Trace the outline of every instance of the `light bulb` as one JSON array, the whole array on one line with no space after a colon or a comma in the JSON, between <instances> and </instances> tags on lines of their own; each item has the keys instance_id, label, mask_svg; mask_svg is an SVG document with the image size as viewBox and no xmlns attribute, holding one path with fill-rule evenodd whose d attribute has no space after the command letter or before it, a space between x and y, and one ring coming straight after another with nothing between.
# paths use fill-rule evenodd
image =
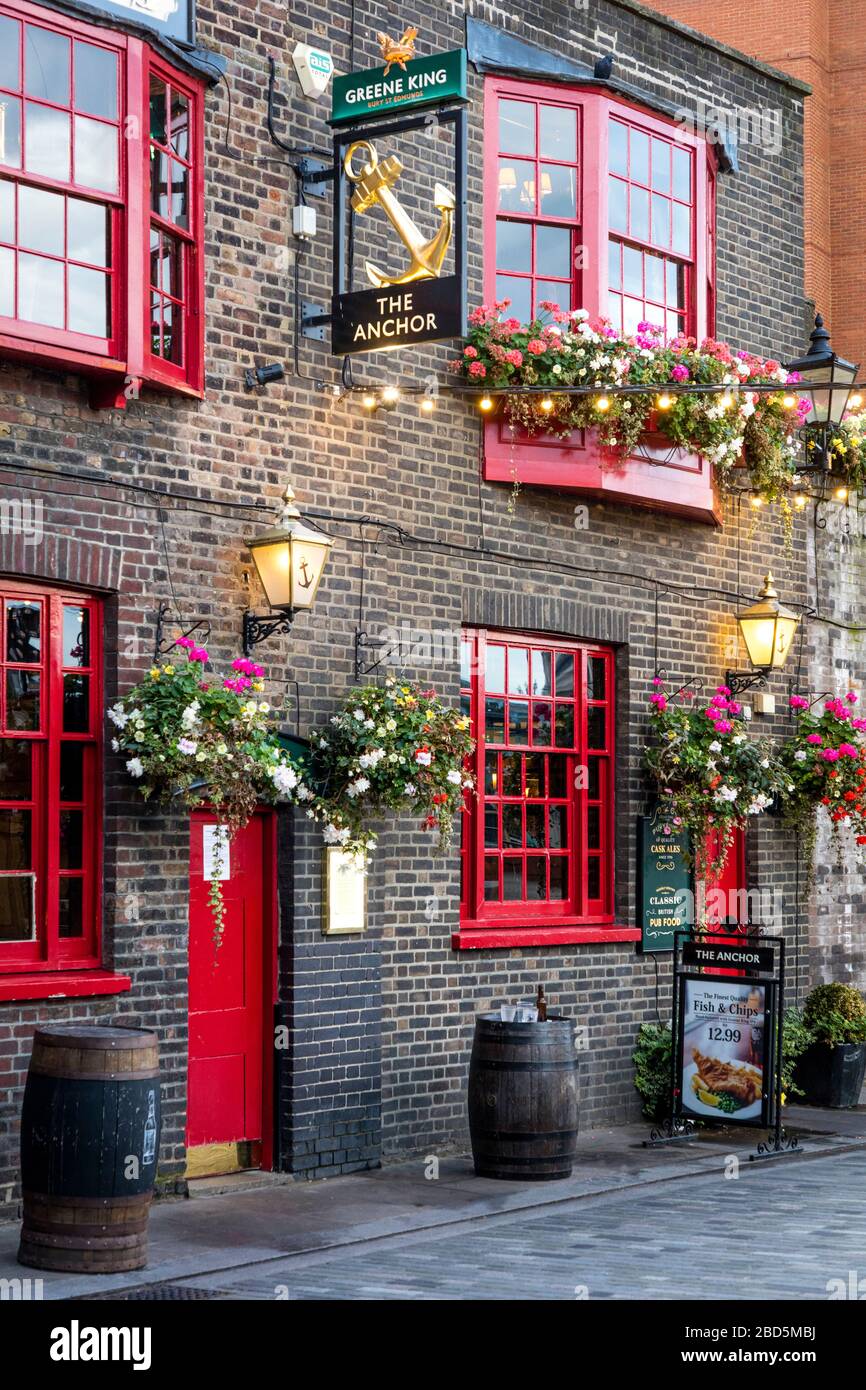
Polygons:
<instances>
[{"instance_id":1,"label":"light bulb","mask_svg":"<svg viewBox=\"0 0 866 1390\"><path fill-rule=\"evenodd\" d=\"M550 412L553 408L553 402L551 398L546 397L540 401L540 409L545 412Z\"/></svg>"},{"instance_id":2,"label":"light bulb","mask_svg":"<svg viewBox=\"0 0 866 1390\"><path fill-rule=\"evenodd\" d=\"M858 409L863 403L862 393L856 392L849 397L849 407L853 409Z\"/></svg>"},{"instance_id":3,"label":"light bulb","mask_svg":"<svg viewBox=\"0 0 866 1390\"><path fill-rule=\"evenodd\" d=\"M673 398L665 392L660 395L657 399L657 408L662 411L670 409L673 404Z\"/></svg>"},{"instance_id":4,"label":"light bulb","mask_svg":"<svg viewBox=\"0 0 866 1390\"><path fill-rule=\"evenodd\" d=\"M387 385L382 392L382 399L385 403L394 404L399 400L400 393L398 388L393 385Z\"/></svg>"},{"instance_id":5,"label":"light bulb","mask_svg":"<svg viewBox=\"0 0 866 1390\"><path fill-rule=\"evenodd\" d=\"M807 503L807 496L801 493L795 496L794 501L796 509L803 510Z\"/></svg>"},{"instance_id":6,"label":"light bulb","mask_svg":"<svg viewBox=\"0 0 866 1390\"><path fill-rule=\"evenodd\" d=\"M727 410L733 403L733 397L729 392L725 392L722 396L719 403L722 409Z\"/></svg>"},{"instance_id":7,"label":"light bulb","mask_svg":"<svg viewBox=\"0 0 866 1390\"><path fill-rule=\"evenodd\" d=\"M841 502L847 501L849 493L847 487L841 486L835 490L834 495L835 499Z\"/></svg>"},{"instance_id":8,"label":"light bulb","mask_svg":"<svg viewBox=\"0 0 866 1390\"><path fill-rule=\"evenodd\" d=\"M378 404L378 399L373 393L366 393L362 399L363 408L367 410L374 410Z\"/></svg>"},{"instance_id":9,"label":"light bulb","mask_svg":"<svg viewBox=\"0 0 866 1390\"><path fill-rule=\"evenodd\" d=\"M479 409L485 412L489 412L493 406L493 401L489 396L485 395L479 401Z\"/></svg>"},{"instance_id":10,"label":"light bulb","mask_svg":"<svg viewBox=\"0 0 866 1390\"><path fill-rule=\"evenodd\" d=\"M783 404L787 409L791 409L797 404L797 398L788 392L783 398Z\"/></svg>"},{"instance_id":11,"label":"light bulb","mask_svg":"<svg viewBox=\"0 0 866 1390\"><path fill-rule=\"evenodd\" d=\"M763 506L764 500L760 495L754 494L750 498L750 505L754 508L759 508Z\"/></svg>"},{"instance_id":12,"label":"light bulb","mask_svg":"<svg viewBox=\"0 0 866 1390\"><path fill-rule=\"evenodd\" d=\"M610 407L610 399L606 396L603 395L598 397L595 403L596 410L603 412L607 411Z\"/></svg>"},{"instance_id":13,"label":"light bulb","mask_svg":"<svg viewBox=\"0 0 866 1390\"><path fill-rule=\"evenodd\" d=\"M430 396L424 396L420 403L420 409L425 412L429 413L434 410L434 399Z\"/></svg>"}]
</instances>

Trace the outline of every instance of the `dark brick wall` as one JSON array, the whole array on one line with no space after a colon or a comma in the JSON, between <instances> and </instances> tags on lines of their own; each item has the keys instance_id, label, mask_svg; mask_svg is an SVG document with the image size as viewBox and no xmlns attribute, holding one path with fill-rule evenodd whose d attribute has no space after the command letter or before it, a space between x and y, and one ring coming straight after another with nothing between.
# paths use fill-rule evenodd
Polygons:
<instances>
[{"instance_id":1,"label":"dark brick wall","mask_svg":"<svg viewBox=\"0 0 866 1390\"><path fill-rule=\"evenodd\" d=\"M465 620L609 639L619 650L617 906L623 923L633 922L634 823L646 797L640 771L646 691L656 657L652 581L752 595L770 562L791 599L808 593L803 522L788 553L777 515L755 527L747 508L732 506L720 530L612 504L591 503L589 530L575 531L572 495L478 484L478 422L469 406L444 398L431 420L406 403L389 417L364 418L356 402L318 389L338 383L338 365L323 347L301 342L298 376L292 372L295 177L264 131L266 54L274 50L281 66L279 129L300 148L328 149L325 107L303 100L289 64L295 41L318 37L348 71L348 5L308 6L287 25L284 6L199 7L200 41L225 55L234 102L230 122L224 85L207 97L207 398L202 403L145 393L124 412L92 413L80 378L3 364L0 373L0 463L21 468L2 475L4 496L38 495L45 507L45 543L3 561L6 571L64 578L64 547L73 540L98 549L108 567L88 580L111 591L109 687L125 689L149 663L153 610L173 592L184 616L211 623L210 651L221 662L238 654L241 609L255 601L243 538L258 526L253 507L275 501L290 473L304 509L354 519L326 524L337 542L313 615L262 649L274 695L299 681L302 732L330 715L351 681L363 538L366 569L364 627L375 635L402 622L448 635L451 655L410 673L457 693L456 636ZM665 974L628 944L454 953L449 941L457 920L457 857L432 858L428 838L412 822L385 822L370 877L369 931L359 939L321 935L321 846L304 818L291 830L285 817L281 832L280 1002L275 1022L288 1026L290 1044L278 1057L281 1163L301 1176L375 1165L381 1156L464 1143L464 1086L473 1015L494 998L527 995L543 980L554 1002L589 1028L589 1049L582 1059L583 1124L622 1120L636 1113L629 1058L638 1022L668 1008ZM582 61L615 50L621 72L653 93L685 103L696 94L782 109L785 137L781 153L743 149L740 174L719 178L719 337L780 356L799 346L802 334L801 95L762 70L667 29L631 5L611 2L585 11L566 4L530 4L517 21L475 4L475 14ZM166 1096L162 1162L166 1174L182 1172L186 1075L186 928L188 865L186 822L143 808L110 756L107 771L105 916L107 960L134 977L130 995L87 1003L0 1004L0 1183L16 1178L15 1132L32 1026L44 1019L110 1018L157 1027L162 1040ZM731 598L672 590L661 593L658 658L673 673L716 681L735 655ZM481 300L481 81L473 75L471 118L471 301ZM792 848L775 824L763 827L752 856L757 873L786 888L785 927L793 936ZM320 234L298 266L302 298L325 303L330 289L330 213L318 200ZM418 377L448 360L445 348L354 365L358 381ZM464 8L452 4L416 9L426 52L461 44ZM430 216L425 189L442 170L443 152L432 138L419 143L407 200L421 219ZM374 32L396 27L390 6L359 6L356 67L375 62ZM244 393L241 373L255 359L285 361L288 379L258 395ZM358 230L358 259L383 250L372 218ZM401 526L417 540L405 544L361 522L367 516ZM482 541L499 559L443 549L443 543L475 548ZM588 567L583 576L556 567L562 562Z\"/></svg>"}]
</instances>

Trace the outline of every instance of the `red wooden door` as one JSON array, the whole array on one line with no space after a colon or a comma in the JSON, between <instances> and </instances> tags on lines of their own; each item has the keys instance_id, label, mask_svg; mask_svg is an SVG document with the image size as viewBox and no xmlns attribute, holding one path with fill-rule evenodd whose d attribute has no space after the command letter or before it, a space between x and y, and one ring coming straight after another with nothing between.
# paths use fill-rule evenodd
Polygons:
<instances>
[{"instance_id":1,"label":"red wooden door","mask_svg":"<svg viewBox=\"0 0 866 1390\"><path fill-rule=\"evenodd\" d=\"M270 869L269 836L271 817L256 814L224 851L221 882L225 911L222 941L215 947L213 921L209 901L213 863L210 841L217 827L214 815L196 811L191 818L191 870L189 932L189 1051L187 1149L223 1145L222 1169L244 1165L226 1158L234 1145L257 1153L267 1127L263 1098L266 1080L264 1026L272 995L266 999L270 946L269 897ZM211 1172L220 1169L219 1155L210 1162Z\"/></svg>"}]
</instances>

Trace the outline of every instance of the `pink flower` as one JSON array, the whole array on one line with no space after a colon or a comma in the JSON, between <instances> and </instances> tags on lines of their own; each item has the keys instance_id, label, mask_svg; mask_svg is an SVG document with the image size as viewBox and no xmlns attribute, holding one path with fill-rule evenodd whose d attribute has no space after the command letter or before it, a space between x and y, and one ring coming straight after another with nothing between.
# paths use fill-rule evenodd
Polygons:
<instances>
[{"instance_id":1,"label":"pink flower","mask_svg":"<svg viewBox=\"0 0 866 1390\"><path fill-rule=\"evenodd\" d=\"M195 644L192 638L186 637L182 637L176 640L175 646L184 649L189 649L193 648Z\"/></svg>"},{"instance_id":2,"label":"pink flower","mask_svg":"<svg viewBox=\"0 0 866 1390\"><path fill-rule=\"evenodd\" d=\"M189 651L188 658L190 662L199 662L204 663L208 662L209 658L207 650L202 647L195 647Z\"/></svg>"},{"instance_id":3,"label":"pink flower","mask_svg":"<svg viewBox=\"0 0 866 1390\"><path fill-rule=\"evenodd\" d=\"M672 368L671 375L671 379L678 382L682 382L688 380L690 375L688 367L685 364L679 363Z\"/></svg>"},{"instance_id":4,"label":"pink flower","mask_svg":"<svg viewBox=\"0 0 866 1390\"><path fill-rule=\"evenodd\" d=\"M652 683L653 687L658 687L662 685L663 681L661 677L654 677Z\"/></svg>"},{"instance_id":5,"label":"pink flower","mask_svg":"<svg viewBox=\"0 0 866 1390\"><path fill-rule=\"evenodd\" d=\"M859 755L858 750L853 744L847 743L842 743L838 750L840 755L852 758L857 758Z\"/></svg>"},{"instance_id":6,"label":"pink flower","mask_svg":"<svg viewBox=\"0 0 866 1390\"><path fill-rule=\"evenodd\" d=\"M728 707L729 712L734 715L740 714L742 710L742 705L738 702L734 701L730 701Z\"/></svg>"},{"instance_id":7,"label":"pink flower","mask_svg":"<svg viewBox=\"0 0 866 1390\"><path fill-rule=\"evenodd\" d=\"M475 359L478 355L477 349L474 346L470 345L464 349L464 356L469 359Z\"/></svg>"},{"instance_id":8,"label":"pink flower","mask_svg":"<svg viewBox=\"0 0 866 1390\"><path fill-rule=\"evenodd\" d=\"M838 750L831 748L823 748L819 756L824 760L830 762L837 761L840 755Z\"/></svg>"},{"instance_id":9,"label":"pink flower","mask_svg":"<svg viewBox=\"0 0 866 1390\"><path fill-rule=\"evenodd\" d=\"M728 720L719 720L714 723L714 730L719 733L727 733L731 731L733 726Z\"/></svg>"},{"instance_id":10,"label":"pink flower","mask_svg":"<svg viewBox=\"0 0 866 1390\"><path fill-rule=\"evenodd\" d=\"M812 745L818 745L822 744L823 740L821 735L817 733L813 733L807 736L807 742Z\"/></svg>"},{"instance_id":11,"label":"pink flower","mask_svg":"<svg viewBox=\"0 0 866 1390\"><path fill-rule=\"evenodd\" d=\"M650 702L656 706L659 712L664 712L667 708L667 700L665 695L661 693L651 695Z\"/></svg>"},{"instance_id":12,"label":"pink flower","mask_svg":"<svg viewBox=\"0 0 866 1390\"><path fill-rule=\"evenodd\" d=\"M803 697L795 695L790 698L789 704L791 708L794 709L804 710L809 708L809 701Z\"/></svg>"},{"instance_id":13,"label":"pink flower","mask_svg":"<svg viewBox=\"0 0 866 1390\"><path fill-rule=\"evenodd\" d=\"M857 703L858 699L858 695L855 691L850 691L845 695L845 700L852 705Z\"/></svg>"},{"instance_id":14,"label":"pink flower","mask_svg":"<svg viewBox=\"0 0 866 1390\"><path fill-rule=\"evenodd\" d=\"M512 349L507 352L506 357L510 364L518 368L522 366L523 362L523 353L518 349Z\"/></svg>"},{"instance_id":15,"label":"pink flower","mask_svg":"<svg viewBox=\"0 0 866 1390\"><path fill-rule=\"evenodd\" d=\"M547 345L541 340L536 338L529 340L526 346L526 350L533 355L538 356L542 355L547 349Z\"/></svg>"},{"instance_id":16,"label":"pink flower","mask_svg":"<svg viewBox=\"0 0 866 1390\"><path fill-rule=\"evenodd\" d=\"M474 377L482 378L486 376L486 368L484 364L478 361L475 361L470 364L469 370L469 374Z\"/></svg>"},{"instance_id":17,"label":"pink flower","mask_svg":"<svg viewBox=\"0 0 866 1390\"><path fill-rule=\"evenodd\" d=\"M725 685L719 685L716 689L717 694L726 696L730 698L731 692L730 688Z\"/></svg>"}]
</instances>

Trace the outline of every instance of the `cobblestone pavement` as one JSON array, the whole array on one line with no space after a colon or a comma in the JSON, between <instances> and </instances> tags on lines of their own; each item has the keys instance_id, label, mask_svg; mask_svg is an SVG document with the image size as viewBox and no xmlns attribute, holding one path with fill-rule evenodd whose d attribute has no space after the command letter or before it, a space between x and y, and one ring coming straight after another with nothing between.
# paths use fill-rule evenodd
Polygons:
<instances>
[{"instance_id":1,"label":"cobblestone pavement","mask_svg":"<svg viewBox=\"0 0 866 1390\"><path fill-rule=\"evenodd\" d=\"M829 1281L840 1280L848 1288L852 1270L866 1292L866 1153L856 1152L813 1161L785 1157L762 1164L741 1164L739 1177L687 1177L620 1194L571 1201L537 1212L483 1217L456 1230L388 1237L328 1251L186 1280L185 1286L236 1299L432 1300L717 1299L827 1299Z\"/></svg>"}]
</instances>

